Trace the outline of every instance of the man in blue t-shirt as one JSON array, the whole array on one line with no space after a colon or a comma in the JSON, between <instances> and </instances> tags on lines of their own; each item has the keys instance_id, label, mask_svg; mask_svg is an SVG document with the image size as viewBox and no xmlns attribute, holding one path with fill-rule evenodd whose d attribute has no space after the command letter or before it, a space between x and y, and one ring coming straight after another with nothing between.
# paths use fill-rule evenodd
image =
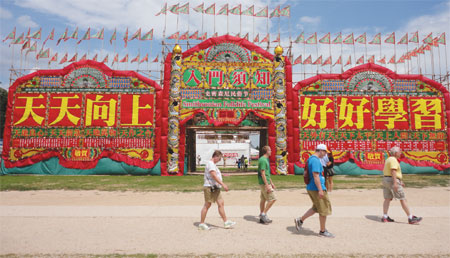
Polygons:
<instances>
[{"instance_id":1,"label":"man in blue t-shirt","mask_svg":"<svg viewBox=\"0 0 450 258\"><path fill-rule=\"evenodd\" d=\"M327 231L325 226L326 224L326 219L328 215L331 215L331 205L327 194L327 190L325 186L325 179L323 173L323 167L321 163L321 159L327 154L327 147L323 144L319 144L316 148L315 152L308 160L307 164L310 181L306 187L308 194L312 200L313 206L301 217L295 219L295 225L297 230L300 231L304 221L309 217L315 214L316 212L319 213L320 229L319 235L321 236L334 238L334 235Z\"/></svg>"}]
</instances>

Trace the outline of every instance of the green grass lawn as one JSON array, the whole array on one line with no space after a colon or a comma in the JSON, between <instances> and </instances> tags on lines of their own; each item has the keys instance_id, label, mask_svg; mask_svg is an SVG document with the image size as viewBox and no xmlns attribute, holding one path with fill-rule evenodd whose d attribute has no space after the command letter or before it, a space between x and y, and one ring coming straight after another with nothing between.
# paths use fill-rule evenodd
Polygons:
<instances>
[{"instance_id":1,"label":"green grass lawn","mask_svg":"<svg viewBox=\"0 0 450 258\"><path fill-rule=\"evenodd\" d=\"M4 191L19 190L17 191L40 190L90 190L113 191L178 191L182 192L191 191L197 191L201 190L203 182L203 175L171 176L130 176L126 175L120 176L63 176L41 175L8 175L4 176L0 176L0 190ZM349 176L339 175L334 177L334 189L373 189L381 187L381 176ZM441 186L445 187L449 186L450 179L450 175L404 175L404 180L407 186L416 188L437 186ZM225 183L233 190L255 190L259 189L256 175L224 176ZM291 175L286 176L276 175L271 177L278 189L287 189L304 188L303 177Z\"/></svg>"}]
</instances>

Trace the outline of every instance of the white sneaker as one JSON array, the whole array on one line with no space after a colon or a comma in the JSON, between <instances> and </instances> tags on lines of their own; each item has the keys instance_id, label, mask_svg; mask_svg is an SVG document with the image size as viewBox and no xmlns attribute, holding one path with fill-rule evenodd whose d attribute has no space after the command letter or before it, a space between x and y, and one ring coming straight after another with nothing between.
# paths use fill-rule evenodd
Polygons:
<instances>
[{"instance_id":1,"label":"white sneaker","mask_svg":"<svg viewBox=\"0 0 450 258\"><path fill-rule=\"evenodd\" d=\"M237 223L229 220L228 219L225 223L224 221L224 227L227 229L233 228L233 226Z\"/></svg>"},{"instance_id":2,"label":"white sneaker","mask_svg":"<svg viewBox=\"0 0 450 258\"><path fill-rule=\"evenodd\" d=\"M198 229L201 230L210 230L210 229L205 223L201 223L200 225L199 223Z\"/></svg>"}]
</instances>

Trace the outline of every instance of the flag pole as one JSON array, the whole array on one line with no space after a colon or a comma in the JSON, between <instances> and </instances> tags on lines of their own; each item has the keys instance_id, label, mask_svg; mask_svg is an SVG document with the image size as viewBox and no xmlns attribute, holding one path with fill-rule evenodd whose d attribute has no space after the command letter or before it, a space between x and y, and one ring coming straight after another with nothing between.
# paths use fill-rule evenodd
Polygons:
<instances>
[{"instance_id":1,"label":"flag pole","mask_svg":"<svg viewBox=\"0 0 450 258\"><path fill-rule=\"evenodd\" d=\"M303 61L303 63L305 58L306 52L306 43L304 37L304 31L302 31L303 37ZM303 80L307 79L306 78L306 69L304 64L302 64L303 70Z\"/></svg>"},{"instance_id":2,"label":"flag pole","mask_svg":"<svg viewBox=\"0 0 450 258\"><path fill-rule=\"evenodd\" d=\"M316 36L315 34L316 42L315 41L316 49L317 58L319 58L318 51L318 43L319 43L317 39L317 32L315 32ZM316 71L317 75L319 72L319 64L317 64Z\"/></svg>"},{"instance_id":3,"label":"flag pole","mask_svg":"<svg viewBox=\"0 0 450 258\"><path fill-rule=\"evenodd\" d=\"M204 25L204 2L202 2L203 4L201 18L202 16L202 24L201 29L203 35L204 28L203 25L204 27L203 23Z\"/></svg>"},{"instance_id":4,"label":"flag pole","mask_svg":"<svg viewBox=\"0 0 450 258\"><path fill-rule=\"evenodd\" d=\"M253 28L252 35L252 39L256 38L255 37L254 33L255 35L255 17L253 12L252 17L253 26L252 30Z\"/></svg>"},{"instance_id":5,"label":"flag pole","mask_svg":"<svg viewBox=\"0 0 450 258\"><path fill-rule=\"evenodd\" d=\"M441 66L440 50L440 48L439 41L438 43L437 41L438 47L437 45L438 51L438 56L439 68L439 72L440 76L442 75Z\"/></svg>"},{"instance_id":6,"label":"flag pole","mask_svg":"<svg viewBox=\"0 0 450 258\"><path fill-rule=\"evenodd\" d=\"M330 36L329 41L329 56L331 59L331 33L328 35ZM330 75L332 72L332 59L329 60L331 60L330 69Z\"/></svg>"},{"instance_id":7,"label":"flag pole","mask_svg":"<svg viewBox=\"0 0 450 258\"><path fill-rule=\"evenodd\" d=\"M446 71L446 76L450 75L449 74L448 67L449 69L447 62L448 64L447 57L447 47L446 40L446 36L444 33L444 40L445 44L444 45L445 55Z\"/></svg>"},{"instance_id":8,"label":"flag pole","mask_svg":"<svg viewBox=\"0 0 450 258\"><path fill-rule=\"evenodd\" d=\"M422 70L420 62L420 53L416 53L417 55L418 70L419 74L422 74ZM417 50L419 50L420 46L419 41L418 30L417 32Z\"/></svg>"},{"instance_id":9,"label":"flag pole","mask_svg":"<svg viewBox=\"0 0 450 258\"><path fill-rule=\"evenodd\" d=\"M343 56L343 43L342 36L342 32L340 32L341 38L340 42L341 40L341 73L343 73L344 69L343 62L343 58L342 60Z\"/></svg>"},{"instance_id":10,"label":"flag pole","mask_svg":"<svg viewBox=\"0 0 450 258\"><path fill-rule=\"evenodd\" d=\"M241 9L239 10L240 14L239 12L240 20L240 26L239 35L241 36L242 31L241 33L242 29L242 10Z\"/></svg>"}]
</instances>

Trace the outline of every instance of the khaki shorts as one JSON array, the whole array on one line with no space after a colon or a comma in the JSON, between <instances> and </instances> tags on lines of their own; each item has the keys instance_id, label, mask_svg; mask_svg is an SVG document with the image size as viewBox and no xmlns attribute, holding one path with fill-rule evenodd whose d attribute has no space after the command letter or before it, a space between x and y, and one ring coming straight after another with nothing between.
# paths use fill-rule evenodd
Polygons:
<instances>
[{"instance_id":1,"label":"khaki shorts","mask_svg":"<svg viewBox=\"0 0 450 258\"><path fill-rule=\"evenodd\" d=\"M214 203L218 201L218 200L222 200L222 197L220 189L217 189L213 192L211 192L211 188L209 187L205 187L203 188L204 192L204 196L205 202Z\"/></svg>"},{"instance_id":2,"label":"khaki shorts","mask_svg":"<svg viewBox=\"0 0 450 258\"><path fill-rule=\"evenodd\" d=\"M324 196L321 200L319 197L319 192L317 191L313 191L307 190L308 193L313 203L312 209L320 215L322 216L326 216L331 215L332 210L330 201L329 200L328 196L327 191L324 191Z\"/></svg>"},{"instance_id":3,"label":"khaki shorts","mask_svg":"<svg viewBox=\"0 0 450 258\"><path fill-rule=\"evenodd\" d=\"M272 191L269 193L268 193L265 187L265 185L260 185L261 193L260 198L262 199L260 200L271 201L276 200L276 198L273 190L271 187Z\"/></svg>"},{"instance_id":4,"label":"khaki shorts","mask_svg":"<svg viewBox=\"0 0 450 258\"><path fill-rule=\"evenodd\" d=\"M393 178L391 177L383 177L383 191L384 199L393 199L394 197L399 200L404 200L406 199L405 194L403 188L399 179L397 179L398 187L398 191L396 192L394 191L393 184Z\"/></svg>"}]
</instances>

